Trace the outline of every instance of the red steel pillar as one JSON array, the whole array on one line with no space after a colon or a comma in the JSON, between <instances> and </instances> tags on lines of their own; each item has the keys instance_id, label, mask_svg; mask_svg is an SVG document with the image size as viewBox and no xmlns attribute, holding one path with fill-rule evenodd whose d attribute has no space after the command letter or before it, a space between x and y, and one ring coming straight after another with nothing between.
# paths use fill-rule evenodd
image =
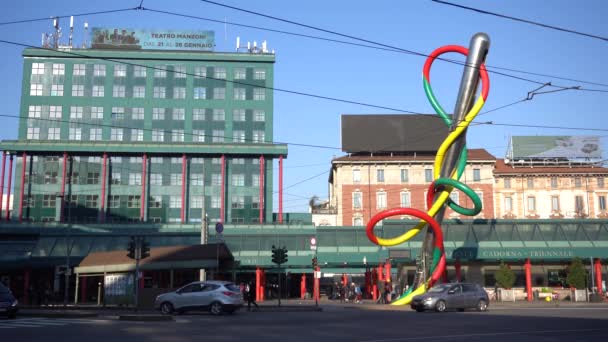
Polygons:
<instances>
[{"instance_id":1,"label":"red steel pillar","mask_svg":"<svg viewBox=\"0 0 608 342\"><path fill-rule=\"evenodd\" d=\"M387 259L385 264L384 267L385 274L384 278L386 282L391 282L391 265L390 260Z\"/></svg>"},{"instance_id":2,"label":"red steel pillar","mask_svg":"<svg viewBox=\"0 0 608 342\"><path fill-rule=\"evenodd\" d=\"M527 299L529 302L533 300L533 296L531 282L531 263L529 258L527 258L524 267L525 270L526 284Z\"/></svg>"},{"instance_id":3,"label":"red steel pillar","mask_svg":"<svg viewBox=\"0 0 608 342\"><path fill-rule=\"evenodd\" d=\"M221 155L221 189L220 194L221 198L220 209L220 222L224 223L225 219L225 198L226 184L225 165L226 167L225 155Z\"/></svg>"},{"instance_id":4,"label":"red steel pillar","mask_svg":"<svg viewBox=\"0 0 608 342\"><path fill-rule=\"evenodd\" d=\"M19 212L19 222L22 222L23 216L23 203L24 199L25 181L25 173L27 165L27 155L25 151L22 154L22 160L21 181L20 195Z\"/></svg>"},{"instance_id":5,"label":"red steel pillar","mask_svg":"<svg viewBox=\"0 0 608 342\"><path fill-rule=\"evenodd\" d=\"M301 299L305 299L306 293L306 275L303 273L301 277L300 292L301 292L300 295Z\"/></svg>"},{"instance_id":6,"label":"red steel pillar","mask_svg":"<svg viewBox=\"0 0 608 342\"><path fill-rule=\"evenodd\" d=\"M347 287L348 285L348 277L345 272L344 274L343 272L342 279L342 283L344 287Z\"/></svg>"},{"instance_id":7,"label":"red steel pillar","mask_svg":"<svg viewBox=\"0 0 608 342\"><path fill-rule=\"evenodd\" d=\"M141 193L140 216L140 221L143 222L145 221L145 215L146 195L146 187L147 179L146 175L147 167L147 156L145 152L142 157L142 186ZM185 178L182 176L182 193L183 191L185 182ZM183 194L182 197L182 211L184 206L183 199ZM184 173L184 169L182 166L182 175ZM183 224L183 217L182 222Z\"/></svg>"},{"instance_id":8,"label":"red steel pillar","mask_svg":"<svg viewBox=\"0 0 608 342\"><path fill-rule=\"evenodd\" d=\"M105 206L106 200L106 193L107 171L107 153L105 152L103 153L102 170L101 191L101 213L100 220L102 223L105 222L106 218L106 210Z\"/></svg>"},{"instance_id":9,"label":"red steel pillar","mask_svg":"<svg viewBox=\"0 0 608 342\"><path fill-rule=\"evenodd\" d=\"M13 155L11 154L9 158L9 169L8 182L7 193L6 210L5 208L6 214L6 220L9 221L10 219L10 203L11 187L12 177L13 159Z\"/></svg>"},{"instance_id":10,"label":"red steel pillar","mask_svg":"<svg viewBox=\"0 0 608 342\"><path fill-rule=\"evenodd\" d=\"M378 277L378 273L376 268L372 269L371 277L372 285L372 300L375 302L378 298L378 290L377 285Z\"/></svg>"},{"instance_id":11,"label":"red steel pillar","mask_svg":"<svg viewBox=\"0 0 608 342\"><path fill-rule=\"evenodd\" d=\"M455 267L456 279L457 282L461 282L461 263L459 259L457 259L455 263Z\"/></svg>"},{"instance_id":12,"label":"red steel pillar","mask_svg":"<svg viewBox=\"0 0 608 342\"><path fill-rule=\"evenodd\" d=\"M6 151L2 151L2 158L0 176L0 221L1 219L1 210L3 202L2 203L4 191L5 165L6 163Z\"/></svg>"},{"instance_id":13,"label":"red steel pillar","mask_svg":"<svg viewBox=\"0 0 608 342\"><path fill-rule=\"evenodd\" d=\"M181 199L181 206L180 213L181 223L185 223L185 205L186 207L185 198L186 187L185 189L186 181L185 183L186 177L186 156L185 152L182 156L182 178ZM223 171L223 159L222 161L222 173Z\"/></svg>"},{"instance_id":14,"label":"red steel pillar","mask_svg":"<svg viewBox=\"0 0 608 342\"><path fill-rule=\"evenodd\" d=\"M384 275L384 269L383 264L379 264L377 268L377 276L379 281L383 281L385 280Z\"/></svg>"},{"instance_id":15,"label":"red steel pillar","mask_svg":"<svg viewBox=\"0 0 608 342\"><path fill-rule=\"evenodd\" d=\"M256 276L255 287L256 301L260 301L261 299L261 295L260 291L261 285L261 272L260 268L256 268Z\"/></svg>"},{"instance_id":16,"label":"red steel pillar","mask_svg":"<svg viewBox=\"0 0 608 342\"><path fill-rule=\"evenodd\" d=\"M264 211L264 168L265 170L264 163L265 163L264 156L262 155L259 160L260 167L259 184L259 223L263 223L264 221L263 213Z\"/></svg>"},{"instance_id":17,"label":"red steel pillar","mask_svg":"<svg viewBox=\"0 0 608 342\"><path fill-rule=\"evenodd\" d=\"M321 300L320 299L320 279L313 275L314 280L313 293L313 298L317 301ZM320 266L318 266L315 268L315 272L320 272Z\"/></svg>"},{"instance_id":18,"label":"red steel pillar","mask_svg":"<svg viewBox=\"0 0 608 342\"><path fill-rule=\"evenodd\" d=\"M369 269L366 269L364 276L365 280L365 282L364 287L366 296L370 294L371 292L371 273Z\"/></svg>"},{"instance_id":19,"label":"red steel pillar","mask_svg":"<svg viewBox=\"0 0 608 342\"><path fill-rule=\"evenodd\" d=\"M601 295L603 294L602 287L602 277L601 262L599 258L597 258L594 263L595 271L595 280L598 293Z\"/></svg>"},{"instance_id":20,"label":"red steel pillar","mask_svg":"<svg viewBox=\"0 0 608 342\"><path fill-rule=\"evenodd\" d=\"M66 202L65 195L66 178L67 168L67 159L68 157L67 152L64 151L63 155L62 168L62 173L61 194L61 199L60 218L60 222L64 222L64 207ZM103 211L103 195L102 197L102 213Z\"/></svg>"},{"instance_id":21,"label":"red steel pillar","mask_svg":"<svg viewBox=\"0 0 608 342\"><path fill-rule=\"evenodd\" d=\"M283 158L282 154L279 158L279 177L278 184L279 190L278 188L279 193L278 198L279 196L278 213L278 220L279 224L283 223Z\"/></svg>"},{"instance_id":22,"label":"red steel pillar","mask_svg":"<svg viewBox=\"0 0 608 342\"><path fill-rule=\"evenodd\" d=\"M265 299L266 278L266 274L264 269L261 269L261 282L260 293L261 301L263 302Z\"/></svg>"},{"instance_id":23,"label":"red steel pillar","mask_svg":"<svg viewBox=\"0 0 608 342\"><path fill-rule=\"evenodd\" d=\"M23 282L24 290L23 292L24 296L24 302L28 304L30 304L29 297L30 277L30 269L25 269L24 272L24 284Z\"/></svg>"}]
</instances>

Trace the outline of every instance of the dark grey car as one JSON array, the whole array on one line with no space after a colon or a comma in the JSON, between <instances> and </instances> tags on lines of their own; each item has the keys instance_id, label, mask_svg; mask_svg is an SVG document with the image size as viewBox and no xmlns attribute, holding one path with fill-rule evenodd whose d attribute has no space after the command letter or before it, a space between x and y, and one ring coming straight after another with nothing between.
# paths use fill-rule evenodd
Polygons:
<instances>
[{"instance_id":1,"label":"dark grey car","mask_svg":"<svg viewBox=\"0 0 608 342\"><path fill-rule=\"evenodd\" d=\"M455 309L461 311L471 308L477 309L479 311L486 311L489 303L488 293L479 285L470 283L450 283L438 285L428 290L425 294L414 297L410 305L412 309L421 312L428 309L432 309L439 312Z\"/></svg>"}]
</instances>

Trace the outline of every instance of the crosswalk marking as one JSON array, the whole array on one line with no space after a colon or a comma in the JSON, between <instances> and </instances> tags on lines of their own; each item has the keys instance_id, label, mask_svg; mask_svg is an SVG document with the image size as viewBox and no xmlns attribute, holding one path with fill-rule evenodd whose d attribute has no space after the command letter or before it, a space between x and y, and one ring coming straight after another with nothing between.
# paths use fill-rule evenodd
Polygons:
<instances>
[{"instance_id":1,"label":"crosswalk marking","mask_svg":"<svg viewBox=\"0 0 608 342\"><path fill-rule=\"evenodd\" d=\"M99 323L95 320L66 319L60 319L38 318L20 318L13 320L0 320L0 329L28 328L54 327L55 326L65 326L71 324L88 324Z\"/></svg>"}]
</instances>

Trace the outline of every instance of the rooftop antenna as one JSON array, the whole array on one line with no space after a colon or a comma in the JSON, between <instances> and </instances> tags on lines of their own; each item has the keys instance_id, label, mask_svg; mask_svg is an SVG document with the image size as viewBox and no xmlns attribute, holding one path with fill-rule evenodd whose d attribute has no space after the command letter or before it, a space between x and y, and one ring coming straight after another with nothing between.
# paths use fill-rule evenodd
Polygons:
<instances>
[{"instance_id":1,"label":"rooftop antenna","mask_svg":"<svg viewBox=\"0 0 608 342\"><path fill-rule=\"evenodd\" d=\"M70 16L70 26L69 41L69 45L71 49L73 46L73 41L74 23L74 16Z\"/></svg>"},{"instance_id":2,"label":"rooftop antenna","mask_svg":"<svg viewBox=\"0 0 608 342\"><path fill-rule=\"evenodd\" d=\"M86 20L84 23L84 28L85 32L82 47L83 49L87 47L87 43L88 29L88 23Z\"/></svg>"},{"instance_id":3,"label":"rooftop antenna","mask_svg":"<svg viewBox=\"0 0 608 342\"><path fill-rule=\"evenodd\" d=\"M262 53L267 53L268 49L267 51L267 42L265 39L262 43Z\"/></svg>"},{"instance_id":4,"label":"rooftop antenna","mask_svg":"<svg viewBox=\"0 0 608 342\"><path fill-rule=\"evenodd\" d=\"M236 49L237 53L240 47L240 38L238 35L236 38Z\"/></svg>"},{"instance_id":5,"label":"rooftop antenna","mask_svg":"<svg viewBox=\"0 0 608 342\"><path fill-rule=\"evenodd\" d=\"M58 17L54 17L53 20L53 25L55 29L55 33L53 35L53 48L57 49L59 45L59 40L61 36L61 29L59 25L59 19Z\"/></svg>"}]
</instances>

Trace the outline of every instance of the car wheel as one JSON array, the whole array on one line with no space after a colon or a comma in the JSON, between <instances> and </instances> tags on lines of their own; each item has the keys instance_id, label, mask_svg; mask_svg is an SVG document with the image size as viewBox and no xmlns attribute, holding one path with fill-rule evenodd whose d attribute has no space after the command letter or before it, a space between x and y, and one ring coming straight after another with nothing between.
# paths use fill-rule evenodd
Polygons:
<instances>
[{"instance_id":1,"label":"car wheel","mask_svg":"<svg viewBox=\"0 0 608 342\"><path fill-rule=\"evenodd\" d=\"M480 300L479 301L477 304L477 310L480 311L487 311L487 303L484 299Z\"/></svg>"},{"instance_id":2,"label":"car wheel","mask_svg":"<svg viewBox=\"0 0 608 342\"><path fill-rule=\"evenodd\" d=\"M169 302L163 302L160 306L160 310L162 314L168 315L173 313L174 312L174 308L172 304Z\"/></svg>"},{"instance_id":3,"label":"car wheel","mask_svg":"<svg viewBox=\"0 0 608 342\"><path fill-rule=\"evenodd\" d=\"M418 312L424 312L424 308L416 308L415 310Z\"/></svg>"},{"instance_id":4,"label":"car wheel","mask_svg":"<svg viewBox=\"0 0 608 342\"><path fill-rule=\"evenodd\" d=\"M445 301L441 300L436 303L435 310L438 312L443 312L447 309Z\"/></svg>"},{"instance_id":5,"label":"car wheel","mask_svg":"<svg viewBox=\"0 0 608 342\"><path fill-rule=\"evenodd\" d=\"M465 308L458 308L457 311L460 312L464 312L465 310Z\"/></svg>"},{"instance_id":6,"label":"car wheel","mask_svg":"<svg viewBox=\"0 0 608 342\"><path fill-rule=\"evenodd\" d=\"M210 313L213 315L219 315L223 313L223 305L219 302L213 302L210 307Z\"/></svg>"}]
</instances>

